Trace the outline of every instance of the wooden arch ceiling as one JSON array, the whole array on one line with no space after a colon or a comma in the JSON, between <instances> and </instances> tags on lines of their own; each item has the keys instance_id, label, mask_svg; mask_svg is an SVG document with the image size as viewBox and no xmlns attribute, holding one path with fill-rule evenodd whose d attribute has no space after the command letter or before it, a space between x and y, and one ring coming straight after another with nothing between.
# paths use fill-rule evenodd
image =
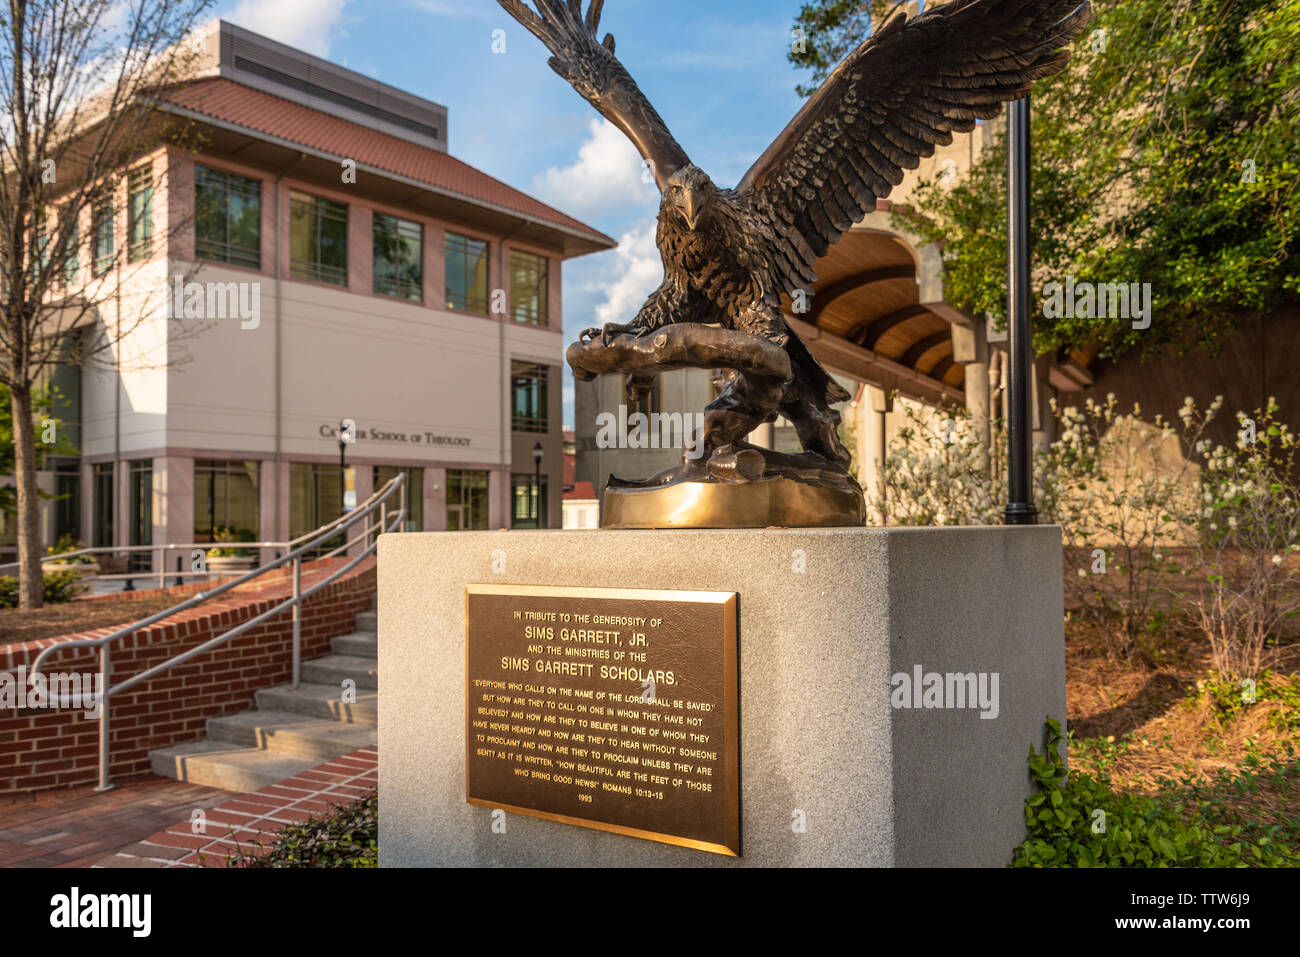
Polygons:
<instances>
[{"instance_id":1,"label":"wooden arch ceiling","mask_svg":"<svg viewBox=\"0 0 1300 957\"><path fill-rule=\"evenodd\" d=\"M920 304L916 261L901 239L882 232L855 228L849 232L815 266L819 280L813 290L809 312L796 317L815 327L821 336L833 336L902 365L926 377L961 391L964 387L964 366L954 362L950 321ZM792 308L789 299L782 301L787 314Z\"/></svg>"}]
</instances>

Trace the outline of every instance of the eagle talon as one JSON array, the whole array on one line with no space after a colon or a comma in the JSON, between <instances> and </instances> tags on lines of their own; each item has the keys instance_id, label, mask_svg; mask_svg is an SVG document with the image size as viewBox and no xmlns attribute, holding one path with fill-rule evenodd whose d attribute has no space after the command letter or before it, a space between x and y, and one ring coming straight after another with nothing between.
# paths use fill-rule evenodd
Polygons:
<instances>
[{"instance_id":1,"label":"eagle talon","mask_svg":"<svg viewBox=\"0 0 1300 957\"><path fill-rule=\"evenodd\" d=\"M626 324L607 323L601 332L601 337L602 343L606 348L610 345L612 337L620 335L633 333L638 331L634 325Z\"/></svg>"}]
</instances>

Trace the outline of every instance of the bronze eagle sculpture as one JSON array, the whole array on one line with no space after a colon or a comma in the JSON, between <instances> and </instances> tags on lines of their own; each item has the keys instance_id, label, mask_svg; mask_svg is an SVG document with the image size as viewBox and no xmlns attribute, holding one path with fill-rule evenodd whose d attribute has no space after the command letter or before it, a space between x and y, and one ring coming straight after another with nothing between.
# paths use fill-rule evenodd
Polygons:
<instances>
[{"instance_id":1,"label":"bronze eagle sculpture","mask_svg":"<svg viewBox=\"0 0 1300 957\"><path fill-rule=\"evenodd\" d=\"M839 417L830 404L849 399L789 326L782 311L782 296L809 295L817 279L814 263L937 146L999 113L1002 103L1028 95L1033 81L1062 71L1069 59L1068 45L1088 22L1089 4L1078 0L955 0L910 19L900 10L850 54L832 73L734 188L720 188L693 163L618 59L612 34L596 40L604 0L591 0L584 15L581 0L535 0L536 11L521 0L497 0L508 13L539 38L553 54L548 65L634 143L662 191L657 233L665 278L630 322L585 331L581 338L642 337L671 324L708 324L766 339L789 354L790 371L773 408L724 396L709 407L728 422L720 440L735 440L781 412L794 424L805 451L845 471L851 458L838 437Z\"/></svg>"}]
</instances>

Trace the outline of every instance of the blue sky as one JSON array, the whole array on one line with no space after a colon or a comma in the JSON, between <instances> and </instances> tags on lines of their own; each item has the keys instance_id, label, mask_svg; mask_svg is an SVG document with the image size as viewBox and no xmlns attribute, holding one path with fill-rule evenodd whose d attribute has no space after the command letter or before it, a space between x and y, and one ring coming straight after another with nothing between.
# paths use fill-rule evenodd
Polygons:
<instances>
[{"instance_id":1,"label":"blue sky","mask_svg":"<svg viewBox=\"0 0 1300 957\"><path fill-rule=\"evenodd\" d=\"M619 239L619 249L568 262L563 273L566 344L585 326L629 319L662 275L652 232L658 192L641 181L639 159L633 148L545 64L549 55L541 43L490 0L244 0L217 5L215 15L449 107L450 153ZM804 77L785 60L799 0L606 0L600 33L613 32L619 57L693 159L721 185L733 185L794 115L802 102L793 89ZM571 380L565 369L565 423L572 424ZM493 54L493 30L505 29L506 53Z\"/></svg>"}]
</instances>

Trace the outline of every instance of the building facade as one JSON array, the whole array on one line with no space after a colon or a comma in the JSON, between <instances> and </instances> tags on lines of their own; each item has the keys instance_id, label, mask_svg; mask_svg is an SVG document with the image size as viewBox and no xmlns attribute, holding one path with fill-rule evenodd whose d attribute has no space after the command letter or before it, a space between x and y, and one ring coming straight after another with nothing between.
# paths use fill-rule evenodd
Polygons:
<instances>
[{"instance_id":1,"label":"building facade","mask_svg":"<svg viewBox=\"0 0 1300 957\"><path fill-rule=\"evenodd\" d=\"M562 264L566 259L615 246L605 235L457 160L447 152L447 109L220 21L198 37L201 60L195 81L160 95L161 112L182 131L125 169L113 206L86 218L77 262L66 263L70 284L117 283L99 310L100 331L129 323L107 366L79 369L72 359L53 374L60 393L54 412L79 455L47 458L40 484L57 498L42 503L44 537L50 544L65 535L95 546L289 539L337 517L352 491L359 502L400 470L408 475L408 529L419 530L562 526ZM338 444L341 426L353 441L343 449L352 489L345 491ZM0 529L0 547L13 546L11 529Z\"/></svg>"}]
</instances>

